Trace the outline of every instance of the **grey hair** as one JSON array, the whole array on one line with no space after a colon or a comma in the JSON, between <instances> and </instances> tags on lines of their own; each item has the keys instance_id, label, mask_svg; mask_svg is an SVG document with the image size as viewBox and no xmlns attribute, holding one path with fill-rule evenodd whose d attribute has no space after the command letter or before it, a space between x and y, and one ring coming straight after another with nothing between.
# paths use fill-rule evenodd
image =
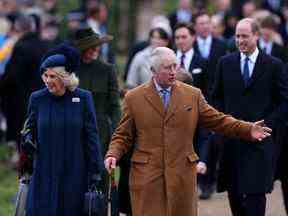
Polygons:
<instances>
[{"instance_id":1,"label":"grey hair","mask_svg":"<svg viewBox=\"0 0 288 216\"><path fill-rule=\"evenodd\" d=\"M65 87L71 91L73 91L78 87L79 83L79 78L74 74L76 73L68 73L65 69L65 67L61 67L61 66L59 67L53 67L53 71L55 71L58 76L62 81L63 82Z\"/></svg>"},{"instance_id":2,"label":"grey hair","mask_svg":"<svg viewBox=\"0 0 288 216\"><path fill-rule=\"evenodd\" d=\"M259 33L260 29L260 26L257 20L252 18L245 18L241 20L238 22L238 24L242 22L249 23L251 27L251 30L253 34L258 33Z\"/></svg>"},{"instance_id":3,"label":"grey hair","mask_svg":"<svg viewBox=\"0 0 288 216\"><path fill-rule=\"evenodd\" d=\"M166 47L157 47L152 51L149 59L152 73L154 73L158 71L163 62L163 58L169 53L172 55L174 55L176 59L176 57L174 51Z\"/></svg>"}]
</instances>

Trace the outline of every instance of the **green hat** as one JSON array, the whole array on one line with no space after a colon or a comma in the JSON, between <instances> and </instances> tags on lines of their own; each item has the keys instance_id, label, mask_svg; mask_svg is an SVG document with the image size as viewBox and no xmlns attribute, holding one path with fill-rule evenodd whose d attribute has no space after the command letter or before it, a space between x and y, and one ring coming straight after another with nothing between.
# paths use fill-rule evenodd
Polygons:
<instances>
[{"instance_id":1,"label":"green hat","mask_svg":"<svg viewBox=\"0 0 288 216\"><path fill-rule=\"evenodd\" d=\"M101 44L111 42L109 41L113 40L113 36L109 35L101 36L93 31L91 28L83 28L85 29L80 29L76 31L75 36L75 44L81 52L83 52L88 49L91 48L101 45Z\"/></svg>"}]
</instances>

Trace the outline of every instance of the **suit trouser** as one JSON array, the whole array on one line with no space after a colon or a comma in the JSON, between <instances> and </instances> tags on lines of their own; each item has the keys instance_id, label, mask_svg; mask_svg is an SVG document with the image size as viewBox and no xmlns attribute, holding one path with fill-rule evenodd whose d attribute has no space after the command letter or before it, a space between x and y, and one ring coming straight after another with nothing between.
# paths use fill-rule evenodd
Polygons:
<instances>
[{"instance_id":1,"label":"suit trouser","mask_svg":"<svg viewBox=\"0 0 288 216\"><path fill-rule=\"evenodd\" d=\"M281 179L281 184L283 199L286 212L287 216L288 214L288 180L286 179Z\"/></svg>"},{"instance_id":2,"label":"suit trouser","mask_svg":"<svg viewBox=\"0 0 288 216\"><path fill-rule=\"evenodd\" d=\"M266 197L264 193L258 194L237 194L229 192L228 193L229 202L232 213L233 216L265 216L266 204Z\"/></svg>"},{"instance_id":3,"label":"suit trouser","mask_svg":"<svg viewBox=\"0 0 288 216\"><path fill-rule=\"evenodd\" d=\"M219 143L219 138L217 135L213 135L209 137L208 152L207 170L206 174L198 176L198 180L199 186L202 191L206 191L210 193L214 192L215 188L214 187L216 183L217 175L217 167L219 159L220 147L220 145L223 143Z\"/></svg>"}]
</instances>

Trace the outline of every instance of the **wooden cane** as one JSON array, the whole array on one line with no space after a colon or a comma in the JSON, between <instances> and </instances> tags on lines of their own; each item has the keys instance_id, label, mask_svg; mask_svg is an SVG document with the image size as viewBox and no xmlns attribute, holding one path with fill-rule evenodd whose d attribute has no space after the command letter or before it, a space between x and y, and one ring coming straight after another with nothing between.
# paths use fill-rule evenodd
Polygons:
<instances>
[{"instance_id":1,"label":"wooden cane","mask_svg":"<svg viewBox=\"0 0 288 216\"><path fill-rule=\"evenodd\" d=\"M108 197L108 203L107 216L111 216L112 214L112 185L116 184L115 183L115 173L114 168L109 176L109 182Z\"/></svg>"}]
</instances>

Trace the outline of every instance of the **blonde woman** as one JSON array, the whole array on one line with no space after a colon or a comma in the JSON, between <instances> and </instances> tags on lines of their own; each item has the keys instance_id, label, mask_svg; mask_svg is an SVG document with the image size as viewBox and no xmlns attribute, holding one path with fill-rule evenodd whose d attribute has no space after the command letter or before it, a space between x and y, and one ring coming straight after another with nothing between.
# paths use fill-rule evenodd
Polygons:
<instances>
[{"instance_id":1,"label":"blonde woman","mask_svg":"<svg viewBox=\"0 0 288 216\"><path fill-rule=\"evenodd\" d=\"M23 138L22 151L28 155L35 155L32 175L29 190L27 204L27 216L79 216L83 215L83 206L84 194L87 190L88 182L92 182L94 176L101 172L103 162L100 149L96 124L96 118L91 93L87 91L77 88L79 81L74 73L79 63L79 56L76 50L66 45L62 45L49 52L43 59L40 69L46 88L32 93L28 110L28 116L23 133Z\"/></svg>"}]
</instances>

